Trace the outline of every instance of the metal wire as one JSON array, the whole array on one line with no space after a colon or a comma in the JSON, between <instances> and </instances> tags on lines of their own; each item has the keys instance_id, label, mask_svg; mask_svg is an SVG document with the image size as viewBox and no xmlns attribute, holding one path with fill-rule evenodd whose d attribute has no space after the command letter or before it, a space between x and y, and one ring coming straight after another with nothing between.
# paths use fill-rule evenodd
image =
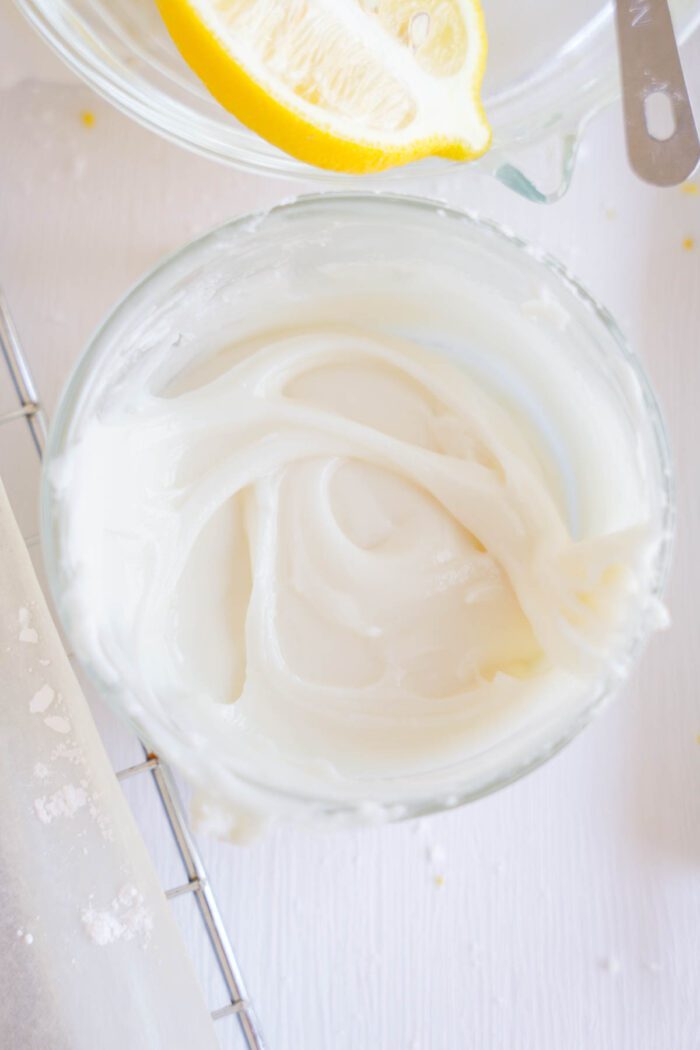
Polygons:
<instances>
[{"instance_id":1,"label":"metal wire","mask_svg":"<svg viewBox=\"0 0 700 1050\"><path fill-rule=\"evenodd\" d=\"M119 781L146 774L150 775L158 795L185 871L187 880L184 884L165 890L166 898L171 899L190 893L194 894L209 941L230 1000L211 1014L214 1022L235 1013L248 1050L266 1050L266 1045L250 1000L223 920L200 853L189 827L185 811L172 775L158 757L144 747L144 762L117 772ZM37 390L4 296L0 288L0 353L7 367L19 404L19 408L0 415L0 426L25 418L36 453L42 458L46 442L46 419Z\"/></svg>"},{"instance_id":2,"label":"metal wire","mask_svg":"<svg viewBox=\"0 0 700 1050\"><path fill-rule=\"evenodd\" d=\"M46 426L45 417L41 408L35 385L21 347L2 289L0 287L0 351L5 362L20 405L19 409L0 418L0 424L10 422L20 416L26 417L32 441L40 458L42 458L46 440Z\"/></svg>"}]
</instances>

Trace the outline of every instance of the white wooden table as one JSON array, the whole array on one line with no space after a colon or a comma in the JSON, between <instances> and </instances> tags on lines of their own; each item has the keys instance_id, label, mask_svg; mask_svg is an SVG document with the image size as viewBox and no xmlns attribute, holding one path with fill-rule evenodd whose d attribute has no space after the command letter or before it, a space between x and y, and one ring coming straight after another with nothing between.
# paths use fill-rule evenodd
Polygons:
<instances>
[{"instance_id":1,"label":"white wooden table","mask_svg":"<svg viewBox=\"0 0 700 1050\"><path fill-rule=\"evenodd\" d=\"M209 869L272 1050L697 1050L700 1046L700 355L700 194L655 191L638 183L626 168L618 110L610 110L590 127L572 189L564 202L549 208L527 205L494 183L456 177L423 186L422 191L495 217L559 255L612 310L645 359L666 409L678 467L680 491L679 545L670 597L674 628L654 640L624 697L554 761L522 782L474 806L423 822L327 837L282 833L246 849L204 842ZM128 285L165 252L217 222L286 197L302 187L240 174L187 154L133 125L74 78L35 38L8 0L0 0L0 277L49 410L93 326ZM127 764L134 752L130 735L97 703L94 711L116 762ZM136 803L166 880L172 851L145 799ZM195 957L205 964L205 945L187 901L175 903ZM31 470L21 468L12 479L24 516L32 517L35 500ZM696 104L700 110L700 39L686 49L686 65ZM221 1022L222 1046L239 1048L236 1024ZM84 109L96 114L91 129L80 120Z\"/></svg>"}]
</instances>

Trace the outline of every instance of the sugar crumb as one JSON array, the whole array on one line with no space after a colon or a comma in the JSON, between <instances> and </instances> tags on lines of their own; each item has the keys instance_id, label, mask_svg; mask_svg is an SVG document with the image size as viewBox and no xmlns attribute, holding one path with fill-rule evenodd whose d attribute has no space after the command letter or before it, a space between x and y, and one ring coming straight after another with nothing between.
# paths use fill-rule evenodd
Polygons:
<instances>
[{"instance_id":1,"label":"sugar crumb","mask_svg":"<svg viewBox=\"0 0 700 1050\"><path fill-rule=\"evenodd\" d=\"M25 606L21 606L18 611L19 641L28 644L38 644L38 633L32 625L32 619L30 610Z\"/></svg>"},{"instance_id":2,"label":"sugar crumb","mask_svg":"<svg viewBox=\"0 0 700 1050\"><path fill-rule=\"evenodd\" d=\"M62 742L53 749L50 755L51 760L63 759L73 764L86 764L84 753L82 749L78 745L72 746Z\"/></svg>"},{"instance_id":3,"label":"sugar crumb","mask_svg":"<svg viewBox=\"0 0 700 1050\"><path fill-rule=\"evenodd\" d=\"M122 888L118 895L107 909L100 910L91 905L81 911L81 918L87 934L94 943L100 946L105 946L118 940L132 940L138 937L147 943L153 927L153 916L145 905L143 895L131 883Z\"/></svg>"},{"instance_id":4,"label":"sugar crumb","mask_svg":"<svg viewBox=\"0 0 700 1050\"><path fill-rule=\"evenodd\" d=\"M73 818L77 812L87 804L88 798L87 793L83 788L70 784L66 784L51 795L34 799L34 808L37 816L42 823L49 824L56 818Z\"/></svg>"},{"instance_id":5,"label":"sugar crumb","mask_svg":"<svg viewBox=\"0 0 700 1050\"><path fill-rule=\"evenodd\" d=\"M430 864L435 867L440 867L444 865L446 861L446 850L440 845L432 845L427 848L426 852L427 858Z\"/></svg>"},{"instance_id":6,"label":"sugar crumb","mask_svg":"<svg viewBox=\"0 0 700 1050\"><path fill-rule=\"evenodd\" d=\"M108 911L98 911L90 906L82 912L81 919L91 939L99 946L104 946L121 938L124 929L117 916Z\"/></svg>"},{"instance_id":7,"label":"sugar crumb","mask_svg":"<svg viewBox=\"0 0 700 1050\"><path fill-rule=\"evenodd\" d=\"M44 722L47 727L58 733L65 734L69 734L71 727L70 722L66 718L59 716L50 716L44 719Z\"/></svg>"},{"instance_id":8,"label":"sugar crumb","mask_svg":"<svg viewBox=\"0 0 700 1050\"><path fill-rule=\"evenodd\" d=\"M45 684L36 692L30 701L29 706L30 712L34 714L39 713L45 713L54 701L56 695L54 690L50 685Z\"/></svg>"}]
</instances>

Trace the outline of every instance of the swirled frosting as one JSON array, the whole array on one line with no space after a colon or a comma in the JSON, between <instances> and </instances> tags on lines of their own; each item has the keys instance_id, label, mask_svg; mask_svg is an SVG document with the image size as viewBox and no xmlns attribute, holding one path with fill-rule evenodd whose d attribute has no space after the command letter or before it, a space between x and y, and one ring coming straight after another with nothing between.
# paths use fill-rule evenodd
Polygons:
<instances>
[{"instance_id":1,"label":"swirled frosting","mask_svg":"<svg viewBox=\"0 0 700 1050\"><path fill-rule=\"evenodd\" d=\"M72 581L67 602L78 650L116 690L157 741L164 721L178 724L177 759L186 766L190 747L204 765L209 748L226 754L233 778L302 794L366 800L366 787L392 778L427 777L535 717L541 718L599 675L624 634L650 543L643 518L576 537L566 486L552 454L525 416L451 355L403 332L323 321L270 328L213 355L160 390L137 383L116 391L109 409L87 423L55 475L65 503L64 552Z\"/></svg>"}]
</instances>

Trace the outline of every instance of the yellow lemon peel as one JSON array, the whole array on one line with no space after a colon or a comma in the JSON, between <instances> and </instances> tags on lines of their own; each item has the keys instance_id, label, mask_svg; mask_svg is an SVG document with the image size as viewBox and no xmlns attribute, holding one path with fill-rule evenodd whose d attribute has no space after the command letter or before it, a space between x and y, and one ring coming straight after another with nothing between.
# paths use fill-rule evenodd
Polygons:
<instances>
[{"instance_id":1,"label":"yellow lemon peel","mask_svg":"<svg viewBox=\"0 0 700 1050\"><path fill-rule=\"evenodd\" d=\"M166 27L188 65L201 79L212 95L244 124L287 153L318 167L353 173L369 173L435 155L461 160L475 159L490 147L491 133L479 95L488 51L484 20L478 0L304 0L281 4L274 0L156 0Z\"/></svg>"}]
</instances>

